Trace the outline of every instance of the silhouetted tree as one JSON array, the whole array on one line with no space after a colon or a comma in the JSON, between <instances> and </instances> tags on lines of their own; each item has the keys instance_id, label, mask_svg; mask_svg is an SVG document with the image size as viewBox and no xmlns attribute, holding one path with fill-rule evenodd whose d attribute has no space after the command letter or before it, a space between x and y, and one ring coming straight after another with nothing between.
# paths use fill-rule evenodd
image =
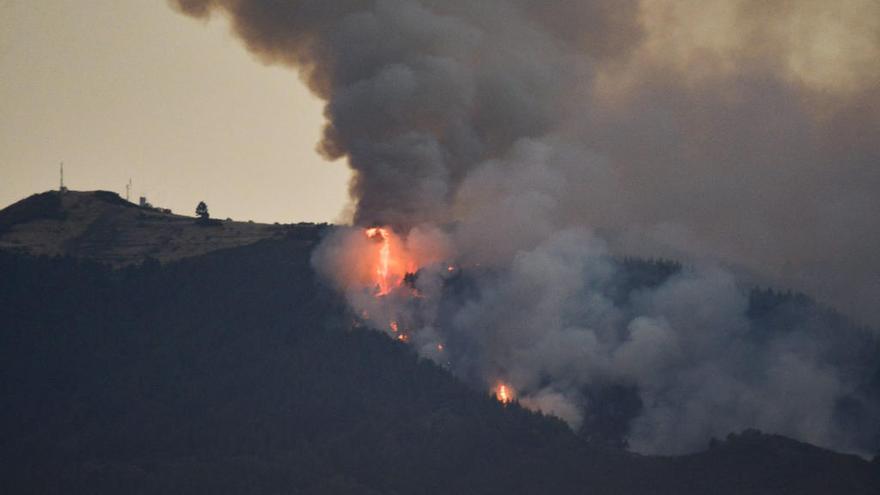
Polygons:
<instances>
[{"instance_id":1,"label":"silhouetted tree","mask_svg":"<svg viewBox=\"0 0 880 495\"><path fill-rule=\"evenodd\" d=\"M199 216L202 220L206 220L210 217L207 205L204 201L200 201L196 208L195 212L197 216Z\"/></svg>"}]
</instances>

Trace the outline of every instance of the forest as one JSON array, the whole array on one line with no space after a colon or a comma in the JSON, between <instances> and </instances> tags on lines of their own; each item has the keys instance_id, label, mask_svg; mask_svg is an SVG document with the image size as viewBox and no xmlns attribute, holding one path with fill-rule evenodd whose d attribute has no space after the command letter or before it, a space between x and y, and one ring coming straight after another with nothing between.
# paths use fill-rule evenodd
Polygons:
<instances>
[{"instance_id":1,"label":"forest","mask_svg":"<svg viewBox=\"0 0 880 495\"><path fill-rule=\"evenodd\" d=\"M311 250L329 226L300 226L283 238L166 264L151 261L121 269L65 257L52 258L0 253L0 385L5 406L0 409L0 474L5 493L426 493L775 493L783 486L795 493L875 493L880 485L880 466L851 455L842 455L759 431L734 432L725 439L713 439L705 452L683 457L646 457L625 451L627 422L641 407L629 389L591 390L603 407L576 433L560 420L497 401L485 391L472 389L432 362L420 358L406 345L355 324L337 294L318 280L309 263ZM750 306L757 333L800 318L849 325L842 317L821 309L803 296L755 290ZM624 259L615 297L624 300L641 286L656 284L681 268L674 262ZM868 419L860 403L847 407L855 428ZM854 326L845 330L857 338L867 338ZM864 355L877 356L876 346Z\"/></svg>"}]
</instances>

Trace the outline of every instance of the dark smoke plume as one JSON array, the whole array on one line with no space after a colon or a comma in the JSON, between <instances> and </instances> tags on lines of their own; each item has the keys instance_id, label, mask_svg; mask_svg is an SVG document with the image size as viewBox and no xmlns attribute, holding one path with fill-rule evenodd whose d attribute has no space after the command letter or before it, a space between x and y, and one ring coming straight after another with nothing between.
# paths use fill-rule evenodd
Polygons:
<instances>
[{"instance_id":1,"label":"dark smoke plume","mask_svg":"<svg viewBox=\"0 0 880 495\"><path fill-rule=\"evenodd\" d=\"M873 0L820 1L528 0L174 0L175 7L192 16L226 15L247 47L263 61L294 66L313 92L325 100L327 123L320 149L329 158L345 158L355 174L351 185L356 225L392 224L400 233L424 224L445 225L457 262L494 267L505 276L482 283L481 298L461 306L453 324L479 333L479 364L460 364L484 374L504 373L526 392L522 400L577 423L590 406L577 387L600 379L638 385L647 409L634 425L633 444L644 451L693 449L710 435L741 426L756 426L843 448L853 448L832 422L833 403L853 386L839 370L816 358L808 332L771 348L721 352L737 344L745 308L742 292L717 262L808 292L870 323L880 323L880 84L880 4ZM636 311L622 314L598 296L610 269L602 260L607 253L685 258L700 268L644 296ZM788 404L778 399L781 390L789 391ZM760 353L745 365L743 356Z\"/></svg>"}]
</instances>

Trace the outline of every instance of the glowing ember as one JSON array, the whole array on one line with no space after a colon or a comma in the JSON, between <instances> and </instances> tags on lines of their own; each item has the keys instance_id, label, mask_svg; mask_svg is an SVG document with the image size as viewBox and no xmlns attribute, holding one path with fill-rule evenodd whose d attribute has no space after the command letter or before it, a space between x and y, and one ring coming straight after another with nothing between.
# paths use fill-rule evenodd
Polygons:
<instances>
[{"instance_id":1,"label":"glowing ember","mask_svg":"<svg viewBox=\"0 0 880 495\"><path fill-rule=\"evenodd\" d=\"M399 341L404 342L404 343L409 342L410 338L408 334L402 333L404 334L399 334L397 338Z\"/></svg>"},{"instance_id":2,"label":"glowing ember","mask_svg":"<svg viewBox=\"0 0 880 495\"><path fill-rule=\"evenodd\" d=\"M396 321L392 321L390 324L390 329L391 327L392 332L397 333L399 330L399 326L397 322Z\"/></svg>"},{"instance_id":3,"label":"glowing ember","mask_svg":"<svg viewBox=\"0 0 880 495\"><path fill-rule=\"evenodd\" d=\"M389 268L391 255L390 232L384 228L371 228L366 230L366 235L371 239L379 239L383 243L380 249L378 265L376 269L377 283L379 289L378 296L387 295L391 290L391 286L389 282Z\"/></svg>"},{"instance_id":4,"label":"glowing ember","mask_svg":"<svg viewBox=\"0 0 880 495\"><path fill-rule=\"evenodd\" d=\"M508 386L504 384L498 384L495 390L495 396L498 401L504 404L507 404L511 402L515 399L515 393L513 389Z\"/></svg>"}]
</instances>

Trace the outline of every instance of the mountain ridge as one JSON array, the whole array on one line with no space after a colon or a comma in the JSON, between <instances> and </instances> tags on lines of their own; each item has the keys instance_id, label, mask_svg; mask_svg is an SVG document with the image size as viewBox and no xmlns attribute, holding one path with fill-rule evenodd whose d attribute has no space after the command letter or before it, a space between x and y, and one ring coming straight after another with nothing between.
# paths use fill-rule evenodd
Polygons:
<instances>
[{"instance_id":1,"label":"mountain ridge","mask_svg":"<svg viewBox=\"0 0 880 495\"><path fill-rule=\"evenodd\" d=\"M163 262L201 255L214 250L246 245L265 239L283 237L287 231L286 226L232 221L200 221L196 218L172 214L169 210L133 204L110 191L64 191L40 192L0 210L0 249L11 250L36 255L60 256L64 255L93 260L117 266L139 263L149 257Z\"/></svg>"}]
</instances>

